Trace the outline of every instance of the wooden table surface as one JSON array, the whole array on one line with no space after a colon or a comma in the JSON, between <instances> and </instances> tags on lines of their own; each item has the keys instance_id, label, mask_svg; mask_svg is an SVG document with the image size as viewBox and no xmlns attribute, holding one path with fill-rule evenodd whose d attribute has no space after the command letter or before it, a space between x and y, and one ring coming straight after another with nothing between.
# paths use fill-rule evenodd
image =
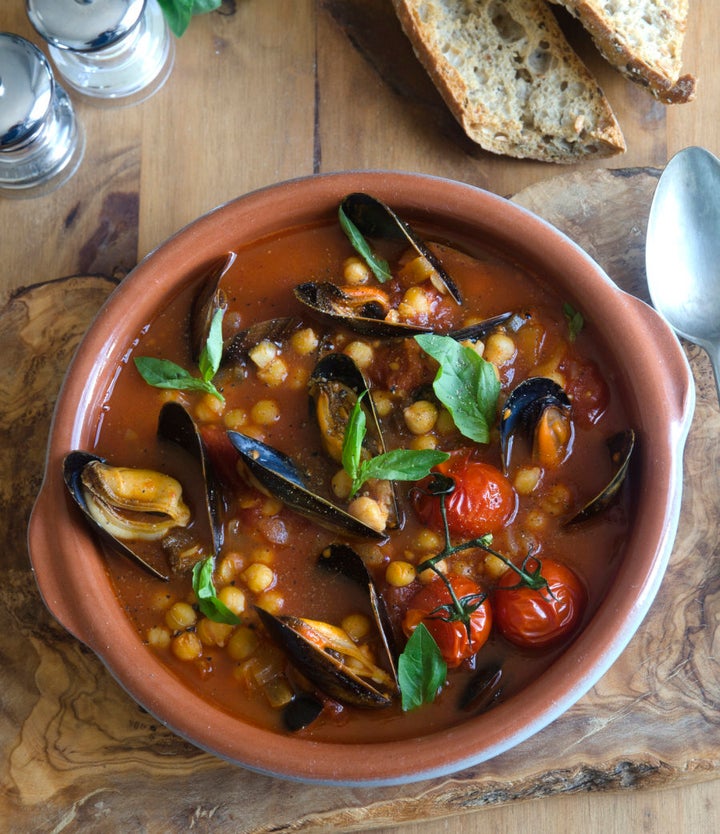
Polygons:
<instances>
[{"instance_id":1,"label":"wooden table surface","mask_svg":"<svg viewBox=\"0 0 720 834\"><path fill-rule=\"evenodd\" d=\"M285 179L344 169L404 169L455 178L508 196L524 189L532 205L552 177L592 175L598 163L571 168L499 158L482 152L465 138L415 59L393 16L390 0L225 0L220 11L195 19L176 47L176 65L166 86L150 100L131 108L98 108L75 99L88 142L83 164L73 179L53 194L32 200L0 200L0 285L3 404L0 425L6 441L0 450L3 540L0 646L3 682L0 693L0 829L11 831L279 831L302 830L357 830L464 833L478 830L552 832L599 831L700 832L720 830L720 736L717 729L720 686L712 639L720 613L717 586L717 500L699 509L686 498L680 536L696 536L705 572L694 587L689 579L682 599L702 598L700 620L692 630L695 653L661 671L668 678L680 675L684 663L695 669L683 697L659 705L665 725L677 727L674 747L665 735L634 742L627 730L642 721L643 684L634 678L636 658L661 651L659 604L671 610L679 603L668 588L624 656L567 720L578 720L616 696L635 724L611 717L620 733L597 727L564 755L563 718L524 745L521 754L502 756L488 768L462 774L449 786L432 782L410 788L345 791L282 783L224 765L153 729L95 659L51 622L37 596L24 547L23 531L39 479L50 411L29 404L13 339L27 349L33 339L64 345L80 334L55 334L56 310L42 304L79 305L78 322L86 322L112 286L143 256L184 224L232 197ZM696 102L667 109L606 67L576 24L567 25L570 38L592 68L616 110L629 146L626 154L600 165L611 169L658 169L684 145L701 145L720 154L720 72L716 61L720 3L692 0L685 68L700 77ZM696 449L715 447L718 407L704 356L688 349L699 386L698 414L690 437ZM26 20L23 0L4 0L0 9L0 28L37 40ZM685 481L691 497L694 477L712 498L718 467L706 458L690 461ZM6 440L25 421L34 426L38 448L23 451ZM68 357L57 351L42 392L51 401ZM112 738L113 716L127 716L127 738ZM674 579L688 553L676 551ZM643 184L658 172L635 171ZM638 229L628 220L628 236Z\"/></svg>"}]
</instances>

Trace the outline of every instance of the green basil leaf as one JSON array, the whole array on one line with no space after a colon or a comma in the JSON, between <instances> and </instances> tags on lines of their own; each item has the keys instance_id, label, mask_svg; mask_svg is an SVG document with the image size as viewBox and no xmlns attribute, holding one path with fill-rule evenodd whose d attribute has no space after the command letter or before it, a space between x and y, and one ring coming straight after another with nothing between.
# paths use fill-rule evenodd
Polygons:
<instances>
[{"instance_id":1,"label":"green basil leaf","mask_svg":"<svg viewBox=\"0 0 720 834\"><path fill-rule=\"evenodd\" d=\"M368 265L379 282L384 283L392 278L388 262L375 254L370 246L355 224L348 217L340 205L338 212L340 225L348 238L353 247Z\"/></svg>"},{"instance_id":2,"label":"green basil leaf","mask_svg":"<svg viewBox=\"0 0 720 834\"><path fill-rule=\"evenodd\" d=\"M221 308L216 311L213 317L209 331L207 340L201 352L198 363L199 369L203 379L207 382L211 381L217 372L219 368L223 350L222 321L225 311Z\"/></svg>"},{"instance_id":3,"label":"green basil leaf","mask_svg":"<svg viewBox=\"0 0 720 834\"><path fill-rule=\"evenodd\" d=\"M214 557L210 556L194 565L192 575L192 586L198 601L198 607L203 615L216 622L236 625L241 622L240 618L233 612L217 597L213 581Z\"/></svg>"},{"instance_id":4,"label":"green basil leaf","mask_svg":"<svg viewBox=\"0 0 720 834\"><path fill-rule=\"evenodd\" d=\"M568 324L569 334L569 338L571 342L575 340L584 326L584 319L581 313L573 308L568 302L563 304L563 312Z\"/></svg>"},{"instance_id":5,"label":"green basil leaf","mask_svg":"<svg viewBox=\"0 0 720 834\"><path fill-rule=\"evenodd\" d=\"M180 37L184 33L188 26L192 17L192 12L193 0L158 0L159 4L167 22L169 27L175 36Z\"/></svg>"},{"instance_id":6,"label":"green basil leaf","mask_svg":"<svg viewBox=\"0 0 720 834\"><path fill-rule=\"evenodd\" d=\"M435 641L424 624L420 623L414 630L398 660L398 682L400 687L402 707L403 711L408 711L432 702L447 678L447 666Z\"/></svg>"},{"instance_id":7,"label":"green basil leaf","mask_svg":"<svg viewBox=\"0 0 720 834\"><path fill-rule=\"evenodd\" d=\"M212 382L191 376L184 368L169 360L152 357L139 356L134 358L135 366L145 382L154 387L181 390L189 390L200 391L211 394L222 401L223 397Z\"/></svg>"},{"instance_id":8,"label":"green basil leaf","mask_svg":"<svg viewBox=\"0 0 720 834\"><path fill-rule=\"evenodd\" d=\"M361 404L363 393L356 402L351 413L345 433L342 452L342 461L343 467L352 480L356 479L360 466L362 445L366 432L366 418Z\"/></svg>"},{"instance_id":9,"label":"green basil leaf","mask_svg":"<svg viewBox=\"0 0 720 834\"><path fill-rule=\"evenodd\" d=\"M353 480L354 494L364 482L370 479L413 481L419 480L427 476L433 467L450 458L448 453L436 450L413 450L397 449L376 456L368 460L361 462L358 473Z\"/></svg>"},{"instance_id":10,"label":"green basil leaf","mask_svg":"<svg viewBox=\"0 0 720 834\"><path fill-rule=\"evenodd\" d=\"M192 11L193 15L201 14L213 11L221 6L222 0L194 0L192 7Z\"/></svg>"},{"instance_id":11,"label":"green basil leaf","mask_svg":"<svg viewBox=\"0 0 720 834\"><path fill-rule=\"evenodd\" d=\"M421 334L414 337L422 349L436 360L440 366L434 381L433 386L436 395L449 411L458 430L466 437L478 443L488 443L490 434L490 429L495 419L500 385L493 366L481 357L471 348L461 345L451 337L432 334Z\"/></svg>"}]
</instances>

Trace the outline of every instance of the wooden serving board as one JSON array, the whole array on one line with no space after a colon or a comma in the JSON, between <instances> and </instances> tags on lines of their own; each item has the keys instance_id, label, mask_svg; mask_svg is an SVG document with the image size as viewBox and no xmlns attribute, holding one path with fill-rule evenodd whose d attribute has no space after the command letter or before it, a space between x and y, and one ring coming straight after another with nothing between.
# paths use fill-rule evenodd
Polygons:
<instances>
[{"instance_id":1,"label":"wooden serving board","mask_svg":"<svg viewBox=\"0 0 720 834\"><path fill-rule=\"evenodd\" d=\"M720 415L709 363L701 351L687 347L698 389L697 411L685 453L685 490L678 538L664 582L650 613L625 652L591 692L552 725L518 747L489 762L446 778L393 788L347 789L282 782L233 767L187 744L156 723L126 695L93 654L58 626L42 605L26 555L25 528L42 475L46 437L59 384L75 346L119 277L84 275L53 280L18 291L0 312L0 384L0 486L4 510L0 519L4 555L0 567L0 625L3 680L0 697L0 817L9 831L167 831L171 830L261 832L366 830L407 820L432 819L483 806L565 792L622 789L715 777L720 761L720 632L720 560L715 540L720 504ZM646 217L659 172L645 168L567 174L525 189L514 200L548 218L593 255L622 287L645 298L644 247Z\"/></svg>"}]
</instances>

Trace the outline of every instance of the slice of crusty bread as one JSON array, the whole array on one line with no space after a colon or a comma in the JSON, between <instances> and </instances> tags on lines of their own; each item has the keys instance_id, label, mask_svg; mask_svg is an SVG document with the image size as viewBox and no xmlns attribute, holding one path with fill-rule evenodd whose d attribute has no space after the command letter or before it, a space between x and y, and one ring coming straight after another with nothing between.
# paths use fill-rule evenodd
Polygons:
<instances>
[{"instance_id":1,"label":"slice of crusty bread","mask_svg":"<svg viewBox=\"0 0 720 834\"><path fill-rule=\"evenodd\" d=\"M551 0L563 6L578 19L591 35L604 58L630 79L645 87L657 98L665 103L680 103L693 100L695 91L695 78L690 75L680 76L682 65L682 49L688 14L688 0Z\"/></svg>"},{"instance_id":2,"label":"slice of crusty bread","mask_svg":"<svg viewBox=\"0 0 720 834\"><path fill-rule=\"evenodd\" d=\"M606 157L626 150L621 130L605 96L565 39L549 6L542 0L393 0L397 15L417 55L467 135L485 149L499 154L556 162L571 163L594 157Z\"/></svg>"}]
</instances>

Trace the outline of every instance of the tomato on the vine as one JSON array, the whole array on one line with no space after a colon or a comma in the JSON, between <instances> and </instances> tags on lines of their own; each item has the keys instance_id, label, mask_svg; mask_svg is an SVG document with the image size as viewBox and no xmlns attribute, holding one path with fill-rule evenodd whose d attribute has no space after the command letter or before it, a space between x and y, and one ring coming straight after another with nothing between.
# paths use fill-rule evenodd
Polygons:
<instances>
[{"instance_id":1,"label":"tomato on the vine","mask_svg":"<svg viewBox=\"0 0 720 834\"><path fill-rule=\"evenodd\" d=\"M449 531L454 537L475 538L485 534L499 532L513 517L517 508L517 498L514 488L501 471L492 465L473 459L471 450L460 450L452 453L448 460L433 469L439 473L452 477L455 483L454 490L445 497L446 514ZM418 490L414 499L416 514L423 523L436 529L442 529L441 501L439 497Z\"/></svg>"},{"instance_id":2,"label":"tomato on the vine","mask_svg":"<svg viewBox=\"0 0 720 834\"><path fill-rule=\"evenodd\" d=\"M496 625L501 634L512 643L522 648L540 648L552 645L570 634L579 623L587 602L587 593L579 577L568 567L554 560L547 559L540 562L531 558L525 566L526 571L530 564L540 565L540 575L548 585L537 588L526 585L516 571L510 568L501 576L493 597L493 611Z\"/></svg>"},{"instance_id":3,"label":"tomato on the vine","mask_svg":"<svg viewBox=\"0 0 720 834\"><path fill-rule=\"evenodd\" d=\"M405 614L402 625L407 637L422 622L435 640L448 667L453 668L475 655L488 639L492 624L492 610L484 589L477 583L462 575L452 574L445 577L450 584L457 599L466 613L462 616L455 610L453 598L445 582L438 576L414 595Z\"/></svg>"}]
</instances>

